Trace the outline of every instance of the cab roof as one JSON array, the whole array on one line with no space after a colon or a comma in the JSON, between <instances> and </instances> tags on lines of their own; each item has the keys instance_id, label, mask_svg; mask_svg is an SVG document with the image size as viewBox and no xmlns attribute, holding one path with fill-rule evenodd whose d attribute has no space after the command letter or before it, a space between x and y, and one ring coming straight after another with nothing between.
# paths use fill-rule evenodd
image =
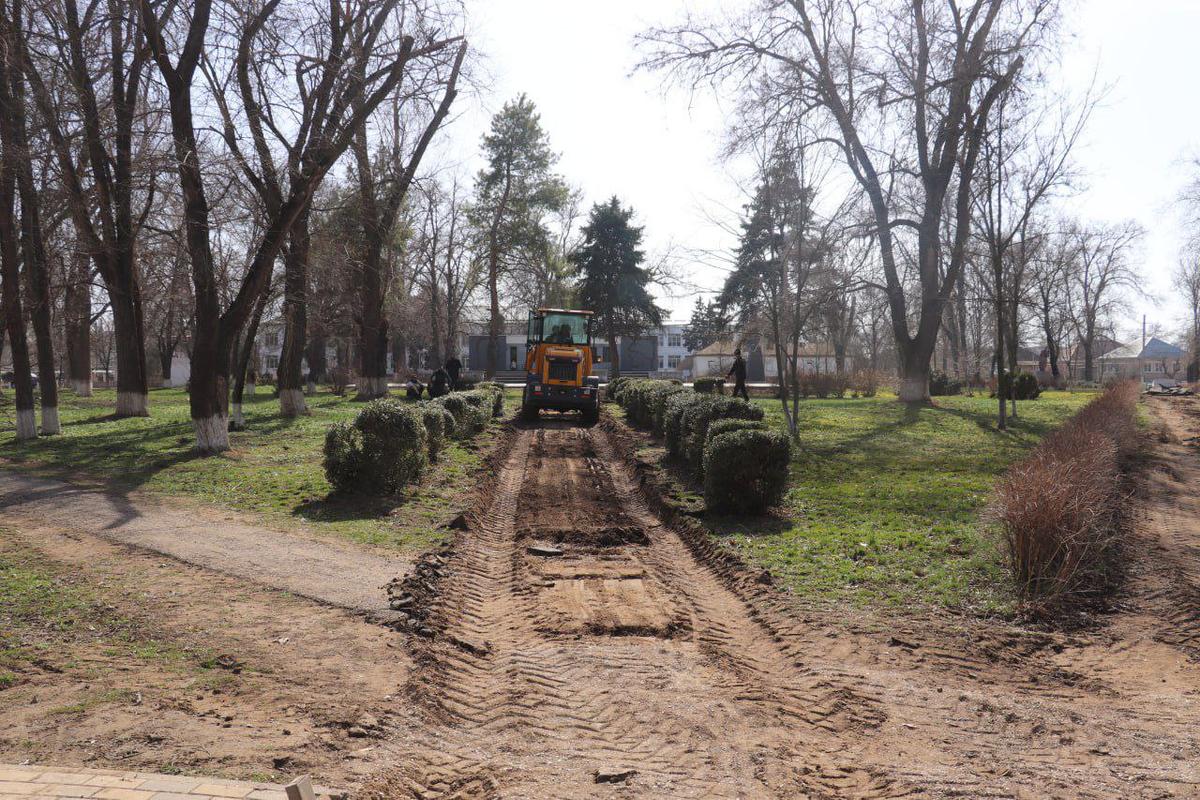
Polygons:
<instances>
[{"instance_id":1,"label":"cab roof","mask_svg":"<svg viewBox=\"0 0 1200 800\"><path fill-rule=\"evenodd\" d=\"M594 312L586 310L572 310L552 308L538 308L536 313L542 315L550 313L571 315L592 316Z\"/></svg>"}]
</instances>

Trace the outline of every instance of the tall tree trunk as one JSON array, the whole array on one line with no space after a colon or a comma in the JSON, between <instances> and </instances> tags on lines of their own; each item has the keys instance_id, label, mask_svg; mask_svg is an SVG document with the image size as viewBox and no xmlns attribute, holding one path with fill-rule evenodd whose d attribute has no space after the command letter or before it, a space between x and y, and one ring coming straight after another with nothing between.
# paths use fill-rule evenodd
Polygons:
<instances>
[{"instance_id":1,"label":"tall tree trunk","mask_svg":"<svg viewBox=\"0 0 1200 800\"><path fill-rule=\"evenodd\" d=\"M64 322L68 380L73 392L79 397L90 397L92 393L91 352L91 259L88 253L81 248L82 240L77 236L71 271L64 292Z\"/></svg>"},{"instance_id":2,"label":"tall tree trunk","mask_svg":"<svg viewBox=\"0 0 1200 800\"><path fill-rule=\"evenodd\" d=\"M493 380L497 371L496 356L499 345L501 333L501 326L498 284L498 264L499 258L498 245L493 232L489 250L489 262L488 283L490 307L488 351L486 365L486 379Z\"/></svg>"},{"instance_id":3,"label":"tall tree trunk","mask_svg":"<svg viewBox=\"0 0 1200 800\"><path fill-rule=\"evenodd\" d=\"M110 298L113 317L113 335L116 354L117 394L116 417L149 416L143 315L140 290L137 286L136 267L131 265L127 269L121 268L115 276L116 282L106 282Z\"/></svg>"},{"instance_id":4,"label":"tall tree trunk","mask_svg":"<svg viewBox=\"0 0 1200 800\"><path fill-rule=\"evenodd\" d=\"M11 147L7 148L4 157L12 162L16 173L16 182L21 203L20 234L25 276L29 286L30 312L36 347L42 417L41 431L44 436L61 433L58 410L58 391L51 325L51 302L47 261L40 216L40 199L33 181L32 156L28 144L24 115L25 104L21 71L11 65L8 71L9 90L0 96L0 101L7 100L13 104L7 115ZM14 19L15 34L20 35L20 19Z\"/></svg>"},{"instance_id":5,"label":"tall tree trunk","mask_svg":"<svg viewBox=\"0 0 1200 800\"><path fill-rule=\"evenodd\" d=\"M360 364L357 392L357 400L369 400L385 396L388 392L387 358L388 342L388 325L383 310L384 292L382 248L383 231L374 230L376 226L368 226L371 230L368 236L360 287L361 313L359 352Z\"/></svg>"},{"instance_id":6,"label":"tall tree trunk","mask_svg":"<svg viewBox=\"0 0 1200 800\"><path fill-rule=\"evenodd\" d=\"M243 413L243 403L246 381L255 347L255 342L262 317L270 298L270 284L263 289L255 304L251 317L248 323L239 348L236 348L235 355L237 360L235 366L232 405L232 419L231 424L233 430L245 430L245 423Z\"/></svg>"},{"instance_id":7,"label":"tall tree trunk","mask_svg":"<svg viewBox=\"0 0 1200 800\"><path fill-rule=\"evenodd\" d=\"M8 151L0 161L0 303L9 341L14 379L14 399L16 418L16 438L21 441L37 438L37 431L30 360L21 297L17 228L14 212L14 196L13 161Z\"/></svg>"},{"instance_id":8,"label":"tall tree trunk","mask_svg":"<svg viewBox=\"0 0 1200 800\"><path fill-rule=\"evenodd\" d=\"M620 377L620 356L616 332L610 329L607 334L607 340L609 352L610 366L609 380Z\"/></svg>"},{"instance_id":9,"label":"tall tree trunk","mask_svg":"<svg viewBox=\"0 0 1200 800\"><path fill-rule=\"evenodd\" d=\"M308 413L304 395L304 377L302 373L302 364L304 357L307 321L307 262L310 248L309 213L307 208L297 220L290 234L290 245L284 253L284 289L283 318L284 322L283 343L277 376L281 416L289 418Z\"/></svg>"},{"instance_id":10,"label":"tall tree trunk","mask_svg":"<svg viewBox=\"0 0 1200 800\"><path fill-rule=\"evenodd\" d=\"M327 339L323 332L315 331L308 338L306 349L306 360L309 368L307 379L310 391L314 391L317 383L328 379L327 350Z\"/></svg>"}]
</instances>

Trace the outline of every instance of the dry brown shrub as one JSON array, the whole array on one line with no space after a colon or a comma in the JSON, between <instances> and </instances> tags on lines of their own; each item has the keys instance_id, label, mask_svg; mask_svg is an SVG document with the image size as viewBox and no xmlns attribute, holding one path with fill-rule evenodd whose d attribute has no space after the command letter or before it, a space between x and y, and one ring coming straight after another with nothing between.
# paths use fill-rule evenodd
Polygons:
<instances>
[{"instance_id":1,"label":"dry brown shrub","mask_svg":"<svg viewBox=\"0 0 1200 800\"><path fill-rule=\"evenodd\" d=\"M998 482L993 507L1016 586L1027 612L1035 616L1052 617L1081 604L1100 599L1110 591L1118 577L1118 556L1124 504L1128 495L1123 478L1123 467L1138 448L1136 405L1139 391L1136 383L1126 382L1109 388L1041 442L1027 459L1013 466Z\"/></svg>"}]
</instances>

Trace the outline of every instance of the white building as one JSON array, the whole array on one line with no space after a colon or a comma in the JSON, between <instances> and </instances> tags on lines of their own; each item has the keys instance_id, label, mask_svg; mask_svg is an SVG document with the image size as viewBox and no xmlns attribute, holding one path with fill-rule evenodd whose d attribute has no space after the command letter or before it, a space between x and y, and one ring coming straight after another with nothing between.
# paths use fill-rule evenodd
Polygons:
<instances>
[{"instance_id":1,"label":"white building","mask_svg":"<svg viewBox=\"0 0 1200 800\"><path fill-rule=\"evenodd\" d=\"M683 333L688 323L676 321L668 321L663 323L657 333L658 339L657 355L659 373L678 373L674 377L687 378L691 375L684 375L684 361L691 353L683 343Z\"/></svg>"}]
</instances>

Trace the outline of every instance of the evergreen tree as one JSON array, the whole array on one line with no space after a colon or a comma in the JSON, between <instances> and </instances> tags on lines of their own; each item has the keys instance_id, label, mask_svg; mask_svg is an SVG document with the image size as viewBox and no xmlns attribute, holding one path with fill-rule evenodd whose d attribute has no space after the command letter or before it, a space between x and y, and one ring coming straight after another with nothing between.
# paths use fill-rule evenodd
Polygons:
<instances>
[{"instance_id":1,"label":"evergreen tree","mask_svg":"<svg viewBox=\"0 0 1200 800\"><path fill-rule=\"evenodd\" d=\"M550 237L544 217L564 205L568 196L567 186L552 170L557 160L532 101L523 95L507 104L493 118L490 130L483 138L483 150L488 165L477 176L474 221L485 237L490 314L487 376L494 376L496 354L502 334L499 283L501 275L530 258L545 262L550 256Z\"/></svg>"},{"instance_id":2,"label":"evergreen tree","mask_svg":"<svg viewBox=\"0 0 1200 800\"><path fill-rule=\"evenodd\" d=\"M725 311L717 301L706 302L701 298L697 298L689 324L685 327L682 336L685 347L690 351L697 351L718 341L728 330L729 320Z\"/></svg>"},{"instance_id":3,"label":"evergreen tree","mask_svg":"<svg viewBox=\"0 0 1200 800\"><path fill-rule=\"evenodd\" d=\"M570 258L580 274L578 297L582 306L595 312L594 324L603 332L607 340L611 359L611 377L621 374L617 336L636 337L642 335L650 328L660 326L663 312L655 303L647 288L652 277L649 271L641 266L645 255L640 248L643 229L632 225L633 209L623 209L615 196L606 203L594 205L583 231L584 243Z\"/></svg>"}]
</instances>

